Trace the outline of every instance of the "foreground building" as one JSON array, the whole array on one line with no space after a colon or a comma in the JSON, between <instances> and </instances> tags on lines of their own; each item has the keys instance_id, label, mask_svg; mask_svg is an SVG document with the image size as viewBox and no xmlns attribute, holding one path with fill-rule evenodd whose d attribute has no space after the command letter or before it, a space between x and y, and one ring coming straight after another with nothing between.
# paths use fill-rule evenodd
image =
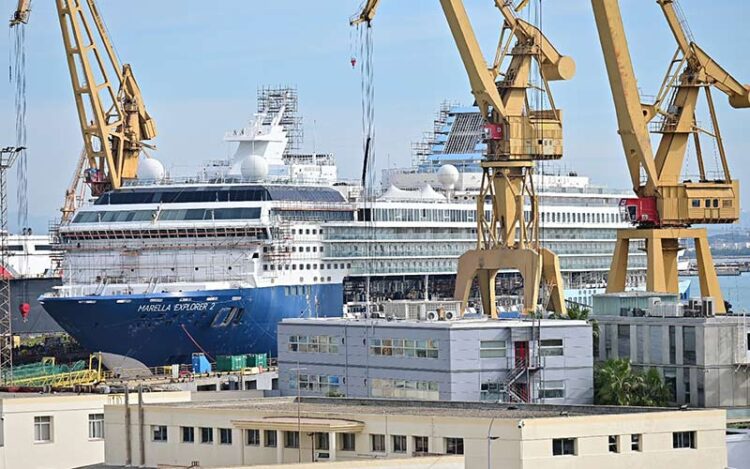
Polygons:
<instances>
[{"instance_id":1,"label":"foreground building","mask_svg":"<svg viewBox=\"0 0 750 469\"><path fill-rule=\"evenodd\" d=\"M69 468L87 466L104 462L105 446L105 425L104 404L124 404L125 397L121 394L78 394L0 393L0 469L31 468ZM190 400L190 394L185 392L144 393L143 401L149 403L169 401ZM130 402L137 403L137 394L130 394Z\"/></svg>"},{"instance_id":2,"label":"foreground building","mask_svg":"<svg viewBox=\"0 0 750 469\"><path fill-rule=\"evenodd\" d=\"M604 294L594 297L594 314L600 330L597 359L602 361L615 358L628 358L635 367L658 370L671 390L675 403L701 407L750 407L750 354L747 319L740 316L712 316L709 305L694 303L692 308L678 305L676 297L657 299L645 293Z\"/></svg>"},{"instance_id":3,"label":"foreground building","mask_svg":"<svg viewBox=\"0 0 750 469\"><path fill-rule=\"evenodd\" d=\"M124 406L110 406L105 409L106 465L125 465L128 461L148 467L198 464L202 467L255 465L321 461L346 461L431 455L463 455L466 469L493 467L511 468L601 468L666 467L722 469L728 464L725 437L726 416L724 410L696 410L579 406L525 405L501 406L496 404L456 402L422 402L399 400L308 398L303 397L230 400L215 399L196 402L149 404L143 406L141 422L133 405L129 427ZM126 434L138 435L141 430L146 434L127 443Z\"/></svg>"},{"instance_id":4,"label":"foreground building","mask_svg":"<svg viewBox=\"0 0 750 469\"><path fill-rule=\"evenodd\" d=\"M593 367L591 326L583 321L540 320L530 321L517 319L499 320L473 319L437 320L332 319L285 319L278 327L279 390L284 395L367 397L455 401L528 402L570 404L590 404L593 400Z\"/></svg>"}]
</instances>

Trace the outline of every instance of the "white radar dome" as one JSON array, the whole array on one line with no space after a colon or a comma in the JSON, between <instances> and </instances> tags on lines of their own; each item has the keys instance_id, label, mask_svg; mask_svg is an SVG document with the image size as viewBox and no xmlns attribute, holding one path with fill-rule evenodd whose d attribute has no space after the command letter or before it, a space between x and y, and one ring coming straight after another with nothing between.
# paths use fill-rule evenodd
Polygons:
<instances>
[{"instance_id":1,"label":"white radar dome","mask_svg":"<svg viewBox=\"0 0 750 469\"><path fill-rule=\"evenodd\" d=\"M244 158L243 158L240 169L242 177L254 182L260 181L267 177L269 173L269 168L266 159L261 156L255 155L250 155Z\"/></svg>"},{"instance_id":2,"label":"white radar dome","mask_svg":"<svg viewBox=\"0 0 750 469\"><path fill-rule=\"evenodd\" d=\"M454 189L459 180L459 173L458 169L454 165L447 164L440 167L437 174L438 180L444 189L449 190Z\"/></svg>"},{"instance_id":3,"label":"white radar dome","mask_svg":"<svg viewBox=\"0 0 750 469\"><path fill-rule=\"evenodd\" d=\"M145 180L162 180L165 176L165 169L162 163L156 159L152 158L144 158L139 164L137 171L137 178Z\"/></svg>"}]
</instances>

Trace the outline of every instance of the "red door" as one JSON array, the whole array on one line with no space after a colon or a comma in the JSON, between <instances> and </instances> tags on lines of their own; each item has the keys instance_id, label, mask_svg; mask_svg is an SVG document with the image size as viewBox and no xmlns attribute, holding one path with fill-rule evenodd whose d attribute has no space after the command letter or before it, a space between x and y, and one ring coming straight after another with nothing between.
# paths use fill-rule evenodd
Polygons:
<instances>
[{"instance_id":1,"label":"red door","mask_svg":"<svg viewBox=\"0 0 750 469\"><path fill-rule=\"evenodd\" d=\"M529 352L528 346L528 342L514 342L515 352L515 360L516 366L525 366L528 364Z\"/></svg>"}]
</instances>

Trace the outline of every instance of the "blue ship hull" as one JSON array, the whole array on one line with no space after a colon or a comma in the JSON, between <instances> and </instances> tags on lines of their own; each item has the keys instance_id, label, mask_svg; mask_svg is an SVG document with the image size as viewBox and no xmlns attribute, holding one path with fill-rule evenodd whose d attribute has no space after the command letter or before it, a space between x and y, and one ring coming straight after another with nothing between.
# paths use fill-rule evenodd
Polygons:
<instances>
[{"instance_id":1,"label":"blue ship hull","mask_svg":"<svg viewBox=\"0 0 750 469\"><path fill-rule=\"evenodd\" d=\"M341 284L311 285L309 294L294 294L302 291L303 287L276 287L130 295L57 298L53 297L39 298L43 307L58 323L86 349L93 352L106 352L133 358L148 366L157 366L175 363L190 363L192 353L204 351L214 359L219 355L254 353L268 353L274 357L277 352L277 323L283 319L316 316L341 316L343 307L343 288Z\"/></svg>"}]
</instances>

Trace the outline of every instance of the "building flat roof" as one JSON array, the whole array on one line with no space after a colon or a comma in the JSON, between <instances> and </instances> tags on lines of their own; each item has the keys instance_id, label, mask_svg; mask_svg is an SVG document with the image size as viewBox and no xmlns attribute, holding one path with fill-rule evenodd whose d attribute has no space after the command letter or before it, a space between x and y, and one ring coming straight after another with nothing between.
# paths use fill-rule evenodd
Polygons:
<instances>
[{"instance_id":1,"label":"building flat roof","mask_svg":"<svg viewBox=\"0 0 750 469\"><path fill-rule=\"evenodd\" d=\"M375 326L379 327L440 329L498 329L514 327L529 327L534 326L553 327L589 326L588 322L581 320L563 320L543 319L539 320L507 319L464 319L437 321L406 319L366 319L344 318L308 318L298 319L283 319L282 324L289 324L307 326L321 325L332 326L357 326L368 327Z\"/></svg>"},{"instance_id":2,"label":"building flat roof","mask_svg":"<svg viewBox=\"0 0 750 469\"><path fill-rule=\"evenodd\" d=\"M524 419L568 416L617 415L671 411L680 411L676 408L628 407L581 405L509 404L483 403L479 402L418 401L412 400L302 397L299 404L295 397L283 397L218 401L178 402L145 404L149 407L159 407L191 409L250 411L255 415L296 415L298 411L306 417L316 416L345 415L349 418L353 418L357 415L394 415L401 416L410 415L456 417Z\"/></svg>"}]
</instances>

